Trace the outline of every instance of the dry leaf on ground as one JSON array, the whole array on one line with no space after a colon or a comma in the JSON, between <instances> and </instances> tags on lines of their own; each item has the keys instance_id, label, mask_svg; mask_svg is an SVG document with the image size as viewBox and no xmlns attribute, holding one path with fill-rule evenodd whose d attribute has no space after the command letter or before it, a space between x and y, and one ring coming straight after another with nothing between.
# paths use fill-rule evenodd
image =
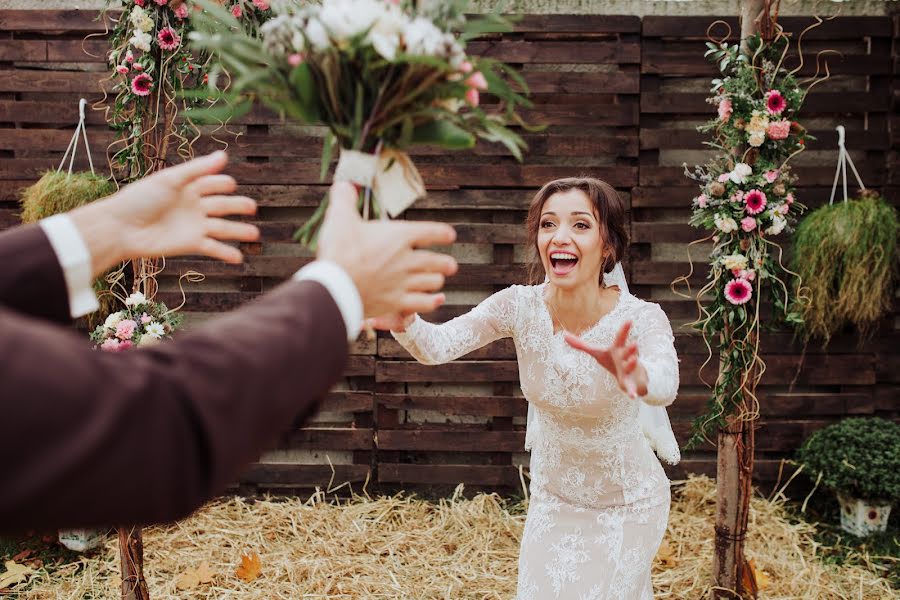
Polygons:
<instances>
[{"instance_id":1,"label":"dry leaf on ground","mask_svg":"<svg viewBox=\"0 0 900 600\"><path fill-rule=\"evenodd\" d=\"M28 580L33 570L26 566L10 560L5 562L6 572L0 574L0 589L11 587L17 584Z\"/></svg>"},{"instance_id":2,"label":"dry leaf on ground","mask_svg":"<svg viewBox=\"0 0 900 600\"><path fill-rule=\"evenodd\" d=\"M261 571L261 564L259 556L256 552L251 552L253 553L241 555L241 565L235 570L235 574L244 581L249 583L258 577Z\"/></svg>"}]
</instances>

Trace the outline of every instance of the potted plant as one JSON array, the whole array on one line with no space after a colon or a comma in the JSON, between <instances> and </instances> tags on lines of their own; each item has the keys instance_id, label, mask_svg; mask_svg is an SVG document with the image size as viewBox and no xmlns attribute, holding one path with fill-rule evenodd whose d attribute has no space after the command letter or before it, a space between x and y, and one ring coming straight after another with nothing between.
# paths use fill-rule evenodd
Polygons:
<instances>
[{"instance_id":1,"label":"potted plant","mask_svg":"<svg viewBox=\"0 0 900 600\"><path fill-rule=\"evenodd\" d=\"M900 497L900 424L884 419L874 418L849 418L815 432L804 442L797 455L811 478L835 492L841 507L841 526L847 532L863 537L886 529L891 507Z\"/></svg>"}]
</instances>

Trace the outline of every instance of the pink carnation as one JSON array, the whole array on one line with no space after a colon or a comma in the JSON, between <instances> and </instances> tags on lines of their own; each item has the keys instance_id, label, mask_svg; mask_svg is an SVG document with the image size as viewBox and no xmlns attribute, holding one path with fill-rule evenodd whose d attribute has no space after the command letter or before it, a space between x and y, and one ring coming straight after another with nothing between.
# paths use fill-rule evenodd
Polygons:
<instances>
[{"instance_id":1,"label":"pink carnation","mask_svg":"<svg viewBox=\"0 0 900 600\"><path fill-rule=\"evenodd\" d=\"M129 340L137 327L137 323L133 320L127 319L120 322L117 326L115 336L121 340Z\"/></svg>"},{"instance_id":2,"label":"pink carnation","mask_svg":"<svg viewBox=\"0 0 900 600\"><path fill-rule=\"evenodd\" d=\"M119 351L126 350L133 347L133 343L130 341L123 341L119 344L118 349Z\"/></svg>"},{"instance_id":3,"label":"pink carnation","mask_svg":"<svg viewBox=\"0 0 900 600\"><path fill-rule=\"evenodd\" d=\"M748 269L744 269L739 271L738 277L752 282L755 278L755 271Z\"/></svg>"},{"instance_id":4,"label":"pink carnation","mask_svg":"<svg viewBox=\"0 0 900 600\"><path fill-rule=\"evenodd\" d=\"M774 121L769 123L767 130L768 137L773 140L782 140L787 138L790 132L791 123L787 120L781 120L779 121Z\"/></svg>"},{"instance_id":5,"label":"pink carnation","mask_svg":"<svg viewBox=\"0 0 900 600\"><path fill-rule=\"evenodd\" d=\"M742 190L738 190L729 198L733 202L741 202L744 198L744 191Z\"/></svg>"},{"instance_id":6,"label":"pink carnation","mask_svg":"<svg viewBox=\"0 0 900 600\"><path fill-rule=\"evenodd\" d=\"M236 18L241 18L242 16L242 10L240 6L238 5L234 5L231 10L232 15Z\"/></svg>"},{"instance_id":7,"label":"pink carnation","mask_svg":"<svg viewBox=\"0 0 900 600\"><path fill-rule=\"evenodd\" d=\"M706 208L706 207L708 203L708 199L706 195L702 194L696 198L697 205L701 208Z\"/></svg>"},{"instance_id":8,"label":"pink carnation","mask_svg":"<svg viewBox=\"0 0 900 600\"><path fill-rule=\"evenodd\" d=\"M262 10L267 10L270 8L269 3L267 0L252 0L252 3L257 9Z\"/></svg>"},{"instance_id":9,"label":"pink carnation","mask_svg":"<svg viewBox=\"0 0 900 600\"><path fill-rule=\"evenodd\" d=\"M134 59L133 51L129 50L128 50L125 57L126 62L131 63L133 63Z\"/></svg>"},{"instance_id":10,"label":"pink carnation","mask_svg":"<svg viewBox=\"0 0 900 600\"><path fill-rule=\"evenodd\" d=\"M757 224L756 220L752 217L748 216L741 220L741 226L743 231L748 233L754 230Z\"/></svg>"},{"instance_id":11,"label":"pink carnation","mask_svg":"<svg viewBox=\"0 0 900 600\"><path fill-rule=\"evenodd\" d=\"M153 86L153 79L149 74L141 73L132 79L131 87L133 94L140 96L148 96ZM136 69L140 65L135 65Z\"/></svg>"},{"instance_id":12,"label":"pink carnation","mask_svg":"<svg viewBox=\"0 0 900 600\"><path fill-rule=\"evenodd\" d=\"M771 184L778 178L779 174L779 170L771 170L764 173L764 177L767 182Z\"/></svg>"},{"instance_id":13,"label":"pink carnation","mask_svg":"<svg viewBox=\"0 0 900 600\"><path fill-rule=\"evenodd\" d=\"M164 50L175 50L181 45L181 39L177 32L172 27L165 27L159 31L157 37L160 48Z\"/></svg>"},{"instance_id":14,"label":"pink carnation","mask_svg":"<svg viewBox=\"0 0 900 600\"><path fill-rule=\"evenodd\" d=\"M121 64L116 67L116 71L121 74L126 74L130 71L129 70L128 66L124 64Z\"/></svg>"},{"instance_id":15,"label":"pink carnation","mask_svg":"<svg viewBox=\"0 0 900 600\"><path fill-rule=\"evenodd\" d=\"M748 281L740 278L737 278L726 284L725 291L726 300L735 305L740 305L744 304L750 300L752 296L752 287Z\"/></svg>"},{"instance_id":16,"label":"pink carnation","mask_svg":"<svg viewBox=\"0 0 900 600\"><path fill-rule=\"evenodd\" d=\"M773 115L779 115L784 111L787 106L786 100L778 90L771 90L765 94L766 105L768 112Z\"/></svg>"},{"instance_id":17,"label":"pink carnation","mask_svg":"<svg viewBox=\"0 0 900 600\"><path fill-rule=\"evenodd\" d=\"M728 121L733 112L733 107L731 102L729 98L725 97L719 102L718 107L718 116L721 121L726 122Z\"/></svg>"},{"instance_id":18,"label":"pink carnation","mask_svg":"<svg viewBox=\"0 0 900 600\"><path fill-rule=\"evenodd\" d=\"M109 338L102 343L100 347L101 351L113 352L118 351L120 343L118 339L113 338Z\"/></svg>"},{"instance_id":19,"label":"pink carnation","mask_svg":"<svg viewBox=\"0 0 900 600\"><path fill-rule=\"evenodd\" d=\"M165 6L168 2L168 0L154 0L157 5L161 6Z\"/></svg>"},{"instance_id":20,"label":"pink carnation","mask_svg":"<svg viewBox=\"0 0 900 600\"><path fill-rule=\"evenodd\" d=\"M149 323L154 319L147 314L148 313L143 313L141 317L140 318L141 324L145 325Z\"/></svg>"},{"instance_id":21,"label":"pink carnation","mask_svg":"<svg viewBox=\"0 0 900 600\"><path fill-rule=\"evenodd\" d=\"M728 182L730 178L731 174L729 173L722 173L717 179L718 182L723 183Z\"/></svg>"},{"instance_id":22,"label":"pink carnation","mask_svg":"<svg viewBox=\"0 0 900 600\"><path fill-rule=\"evenodd\" d=\"M189 13L187 6L184 4L180 4L174 11L175 16L180 19L184 19L188 17Z\"/></svg>"},{"instance_id":23,"label":"pink carnation","mask_svg":"<svg viewBox=\"0 0 900 600\"><path fill-rule=\"evenodd\" d=\"M134 0L134 4L138 6L143 7L145 6L145 1L143 0Z\"/></svg>"},{"instance_id":24,"label":"pink carnation","mask_svg":"<svg viewBox=\"0 0 900 600\"><path fill-rule=\"evenodd\" d=\"M764 210L767 204L767 197L763 191L755 189L746 193L743 198L746 212L750 215L754 215L758 214Z\"/></svg>"},{"instance_id":25,"label":"pink carnation","mask_svg":"<svg viewBox=\"0 0 900 600\"><path fill-rule=\"evenodd\" d=\"M787 205L789 205L793 204L795 200L794 196L792 192L789 192L786 197L786 201Z\"/></svg>"}]
</instances>

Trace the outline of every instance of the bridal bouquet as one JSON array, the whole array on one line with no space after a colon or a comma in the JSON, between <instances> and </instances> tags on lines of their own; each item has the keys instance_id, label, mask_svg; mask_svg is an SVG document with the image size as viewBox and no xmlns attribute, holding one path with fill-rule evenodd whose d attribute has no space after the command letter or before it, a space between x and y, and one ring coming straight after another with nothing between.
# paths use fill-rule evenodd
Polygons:
<instances>
[{"instance_id":1,"label":"bridal bouquet","mask_svg":"<svg viewBox=\"0 0 900 600\"><path fill-rule=\"evenodd\" d=\"M334 179L351 181L361 187L360 204L364 217L396 216L425 193L422 180L405 151L415 144L429 144L453 150L471 148L478 138L503 144L519 160L525 142L507 126L512 122L524 126L515 109L528 105L526 84L520 75L508 66L494 60L466 56L465 42L482 33L508 29L508 23L495 16L466 21L460 2L420 2L377 0L324 0L320 3L270 2L273 15L256 36L244 31L226 10L200 0L205 10L193 17L195 30L190 36L197 48L212 53L231 80L227 90L219 93L213 86L212 93L228 100L233 115L246 113L256 101L304 124L328 127L322 155L322 178L327 171L336 143L341 151ZM305 244L314 244L316 232L326 207L327 197L297 237ZM490 94L494 103L490 112L481 103L481 93Z\"/></svg>"},{"instance_id":2,"label":"bridal bouquet","mask_svg":"<svg viewBox=\"0 0 900 600\"><path fill-rule=\"evenodd\" d=\"M146 298L143 293L135 292L125 299L125 308L109 315L103 324L98 326L90 335L90 339L95 343L95 347L105 351L117 352L136 347L151 345L168 338L181 324L182 316L168 309L165 304L155 302Z\"/></svg>"}]
</instances>

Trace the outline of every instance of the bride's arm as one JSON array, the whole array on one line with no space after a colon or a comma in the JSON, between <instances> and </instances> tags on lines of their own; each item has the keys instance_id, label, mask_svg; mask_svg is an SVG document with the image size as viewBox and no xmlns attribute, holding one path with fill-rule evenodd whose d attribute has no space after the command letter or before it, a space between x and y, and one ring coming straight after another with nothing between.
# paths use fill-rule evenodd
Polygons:
<instances>
[{"instance_id":1,"label":"bride's arm","mask_svg":"<svg viewBox=\"0 0 900 600\"><path fill-rule=\"evenodd\" d=\"M515 320L517 304L515 287L510 287L494 294L467 313L440 325L427 322L417 316L403 331L392 331L392 335L420 363L432 365L442 364L453 360L498 339L511 336Z\"/></svg>"},{"instance_id":2,"label":"bride's arm","mask_svg":"<svg viewBox=\"0 0 900 600\"><path fill-rule=\"evenodd\" d=\"M635 320L633 333L639 349L639 364L643 366L647 374L647 393L639 398L649 405L667 406L675 400L679 385L679 367L674 345L674 337L670 323L663 310L657 304L649 304L640 318Z\"/></svg>"}]
</instances>

